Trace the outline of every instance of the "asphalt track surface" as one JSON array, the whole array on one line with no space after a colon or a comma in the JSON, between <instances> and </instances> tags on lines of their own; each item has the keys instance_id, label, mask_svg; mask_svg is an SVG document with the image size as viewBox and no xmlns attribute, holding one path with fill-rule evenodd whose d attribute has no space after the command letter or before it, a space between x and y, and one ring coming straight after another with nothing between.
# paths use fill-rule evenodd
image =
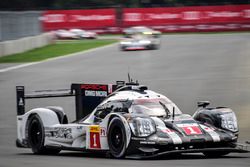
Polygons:
<instances>
[{"instance_id":1,"label":"asphalt track surface","mask_svg":"<svg viewBox=\"0 0 250 167\"><path fill-rule=\"evenodd\" d=\"M94 167L98 166L107 167L115 166L124 167L130 166L137 167L167 166L180 167L196 167L201 166L208 167L212 166L243 167L249 167L250 163L250 154L233 154L220 158L207 159L200 154L188 154L178 157L166 157L161 159L151 160L117 160L106 158L102 155L81 153L79 152L62 152L56 156L45 156L33 155L29 149L20 149L15 147L16 131L16 118L15 85L25 85L27 90L69 88L71 83L113 83L117 80L126 80L128 71L133 78L143 84L147 85L152 89L160 92L166 95L175 102L184 113L193 114L196 108L196 102L199 100L210 100L213 106L230 106L237 114L240 127L240 141L250 140L250 53L250 33L236 33L234 34L184 35L170 35L162 37L162 44L160 50L144 51L135 51L121 52L116 45L74 56L47 61L37 64L5 72L0 72L0 167L16 166L35 167L33 166L44 167L58 166L63 167L77 167L81 166ZM27 102L28 108L50 105L62 105L72 121L75 115L74 110L74 100L71 98L59 98L57 99L31 100Z\"/></svg>"}]
</instances>

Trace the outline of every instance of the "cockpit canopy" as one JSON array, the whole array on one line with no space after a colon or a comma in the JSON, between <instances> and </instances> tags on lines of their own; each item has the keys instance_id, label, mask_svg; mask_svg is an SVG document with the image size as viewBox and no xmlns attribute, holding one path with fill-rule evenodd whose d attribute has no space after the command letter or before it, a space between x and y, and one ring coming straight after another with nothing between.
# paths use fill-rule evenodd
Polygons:
<instances>
[{"instance_id":1,"label":"cockpit canopy","mask_svg":"<svg viewBox=\"0 0 250 167\"><path fill-rule=\"evenodd\" d=\"M133 100L132 104L130 108L131 113L140 114L144 114L150 116L162 116L164 117L168 115L172 115L174 110L176 116L177 115L181 114L181 112L177 106L176 106L171 102L163 98L157 98L155 99L139 99Z\"/></svg>"},{"instance_id":2,"label":"cockpit canopy","mask_svg":"<svg viewBox=\"0 0 250 167\"><path fill-rule=\"evenodd\" d=\"M100 119L102 119L106 117L109 113L114 112L122 112L134 114L141 114L149 116L155 116L164 117L173 115L173 110L175 115L179 115L182 114L178 107L173 103L167 99L161 98L156 98L154 99L144 99L124 100L119 100L109 101L103 104L98 106L96 110L94 115Z\"/></svg>"}]
</instances>

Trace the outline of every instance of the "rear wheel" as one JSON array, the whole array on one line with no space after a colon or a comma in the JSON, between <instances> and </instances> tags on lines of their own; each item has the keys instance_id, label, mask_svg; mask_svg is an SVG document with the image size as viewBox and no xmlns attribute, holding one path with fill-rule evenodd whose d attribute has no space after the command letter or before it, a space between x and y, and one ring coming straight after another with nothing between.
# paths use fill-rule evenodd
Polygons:
<instances>
[{"instance_id":1,"label":"rear wheel","mask_svg":"<svg viewBox=\"0 0 250 167\"><path fill-rule=\"evenodd\" d=\"M108 142L111 155L116 158L122 158L125 156L126 150L126 142L127 144L126 137L125 128L121 119L117 117L116 117L111 120L108 132Z\"/></svg>"},{"instance_id":2,"label":"rear wheel","mask_svg":"<svg viewBox=\"0 0 250 167\"><path fill-rule=\"evenodd\" d=\"M149 49L154 50L155 50L159 49L159 45L155 44L152 44L149 48Z\"/></svg>"},{"instance_id":3,"label":"rear wheel","mask_svg":"<svg viewBox=\"0 0 250 167\"><path fill-rule=\"evenodd\" d=\"M39 116L35 114L30 117L28 121L28 141L29 145L31 148L33 152L33 153L38 154L56 154L60 152L60 150L56 149L51 149L44 147L44 138L45 140L44 128L41 120Z\"/></svg>"}]
</instances>

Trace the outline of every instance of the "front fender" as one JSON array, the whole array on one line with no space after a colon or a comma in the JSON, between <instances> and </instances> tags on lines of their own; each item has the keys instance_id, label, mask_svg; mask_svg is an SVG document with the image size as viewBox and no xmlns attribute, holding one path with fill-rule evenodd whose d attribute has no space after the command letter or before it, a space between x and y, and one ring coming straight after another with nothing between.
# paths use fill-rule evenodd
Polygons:
<instances>
[{"instance_id":1,"label":"front fender","mask_svg":"<svg viewBox=\"0 0 250 167\"><path fill-rule=\"evenodd\" d=\"M124 125L126 133L127 144L126 147L128 147L131 139L131 130L127 120L126 119L122 114L118 113L112 113L108 115L102 123L104 124L104 126L108 128L109 127L109 123L113 117L119 117L122 121Z\"/></svg>"},{"instance_id":2,"label":"front fender","mask_svg":"<svg viewBox=\"0 0 250 167\"><path fill-rule=\"evenodd\" d=\"M35 114L39 115L39 116L41 119L43 123L43 126L46 127L51 126L57 124L59 124L59 121L57 116L55 112L49 109L45 108L37 108L33 109L26 113L29 114L28 119L31 114Z\"/></svg>"},{"instance_id":3,"label":"front fender","mask_svg":"<svg viewBox=\"0 0 250 167\"><path fill-rule=\"evenodd\" d=\"M17 116L17 137L19 141L23 141L27 140L27 134L26 136L28 120L29 119L31 115L36 114L41 118L44 127L53 126L51 125L59 124L59 121L57 117L56 113L49 109L45 108L36 108L27 112L23 115Z\"/></svg>"}]
</instances>

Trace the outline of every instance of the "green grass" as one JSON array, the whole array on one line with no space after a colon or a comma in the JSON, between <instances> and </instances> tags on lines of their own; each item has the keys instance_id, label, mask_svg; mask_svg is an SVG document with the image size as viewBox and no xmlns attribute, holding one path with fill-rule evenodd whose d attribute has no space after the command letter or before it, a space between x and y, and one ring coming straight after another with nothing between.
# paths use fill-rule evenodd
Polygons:
<instances>
[{"instance_id":1,"label":"green grass","mask_svg":"<svg viewBox=\"0 0 250 167\"><path fill-rule=\"evenodd\" d=\"M0 57L0 63L13 63L32 62L39 61L51 58L65 55L90 49L110 44L117 42L117 40L100 40L96 39L98 40L91 40L71 41L64 41L66 42L61 41L47 46L35 49L25 52L2 57Z\"/></svg>"}]
</instances>

